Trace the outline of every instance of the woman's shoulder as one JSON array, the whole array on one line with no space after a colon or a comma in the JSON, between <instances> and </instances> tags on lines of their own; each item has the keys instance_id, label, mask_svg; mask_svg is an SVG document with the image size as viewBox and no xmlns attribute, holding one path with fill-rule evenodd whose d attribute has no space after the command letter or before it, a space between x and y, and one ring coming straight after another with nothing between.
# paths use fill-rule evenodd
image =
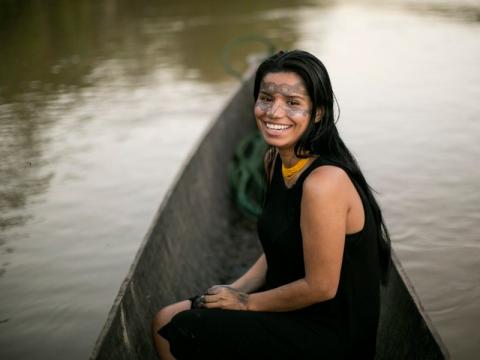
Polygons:
<instances>
[{"instance_id":1,"label":"woman's shoulder","mask_svg":"<svg viewBox=\"0 0 480 360\"><path fill-rule=\"evenodd\" d=\"M303 193L312 194L319 196L341 196L352 184L347 172L341 167L333 164L321 164L311 170L304 180L302 187Z\"/></svg>"}]
</instances>

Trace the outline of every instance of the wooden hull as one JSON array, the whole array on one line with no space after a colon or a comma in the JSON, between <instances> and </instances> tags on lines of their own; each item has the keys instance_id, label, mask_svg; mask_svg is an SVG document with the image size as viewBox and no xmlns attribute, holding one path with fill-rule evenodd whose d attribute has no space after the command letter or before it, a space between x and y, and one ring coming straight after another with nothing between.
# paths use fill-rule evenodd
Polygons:
<instances>
[{"instance_id":1,"label":"wooden hull","mask_svg":"<svg viewBox=\"0 0 480 360\"><path fill-rule=\"evenodd\" d=\"M228 181L228 164L232 157L238 141L254 129L252 89L252 78L242 84L191 156L163 201L123 283L92 353L91 359L157 359L151 339L151 319L162 306L198 294L210 285L227 282L240 274L253 263L261 251L255 232L255 227L241 220L231 201ZM377 348L377 359L448 359L448 353L425 313L397 258L393 256L393 266L388 287L382 289L382 305Z\"/></svg>"}]
</instances>

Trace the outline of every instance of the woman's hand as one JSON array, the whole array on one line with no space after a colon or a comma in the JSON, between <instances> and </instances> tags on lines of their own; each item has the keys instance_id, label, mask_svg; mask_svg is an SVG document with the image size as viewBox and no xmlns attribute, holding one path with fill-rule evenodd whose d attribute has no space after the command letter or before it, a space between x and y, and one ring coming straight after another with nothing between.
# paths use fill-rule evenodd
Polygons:
<instances>
[{"instance_id":1,"label":"woman's hand","mask_svg":"<svg viewBox=\"0 0 480 360\"><path fill-rule=\"evenodd\" d=\"M216 285L209 288L203 296L203 308L218 308L234 310L248 310L248 301L249 295L234 288L228 285Z\"/></svg>"}]
</instances>

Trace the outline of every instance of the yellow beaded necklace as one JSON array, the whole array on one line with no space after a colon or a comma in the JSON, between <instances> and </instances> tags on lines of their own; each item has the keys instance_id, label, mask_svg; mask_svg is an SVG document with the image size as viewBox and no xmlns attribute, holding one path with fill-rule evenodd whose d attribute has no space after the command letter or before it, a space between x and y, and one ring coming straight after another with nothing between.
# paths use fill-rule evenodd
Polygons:
<instances>
[{"instance_id":1,"label":"yellow beaded necklace","mask_svg":"<svg viewBox=\"0 0 480 360\"><path fill-rule=\"evenodd\" d=\"M309 160L308 158L302 158L298 160L296 164L291 167L287 168L283 163L282 166L282 174L285 180L290 180L298 174L307 164Z\"/></svg>"}]
</instances>

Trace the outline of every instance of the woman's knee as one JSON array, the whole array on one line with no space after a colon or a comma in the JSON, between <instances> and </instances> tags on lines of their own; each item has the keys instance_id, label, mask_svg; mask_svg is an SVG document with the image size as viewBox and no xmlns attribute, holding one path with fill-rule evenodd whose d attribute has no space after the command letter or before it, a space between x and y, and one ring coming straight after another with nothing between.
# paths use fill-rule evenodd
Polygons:
<instances>
[{"instance_id":1,"label":"woman's knee","mask_svg":"<svg viewBox=\"0 0 480 360\"><path fill-rule=\"evenodd\" d=\"M155 315L152 323L154 331L157 331L165 325L170 322L173 317L180 312L190 309L191 304L189 300L185 300L172 304L168 305L164 307L159 311Z\"/></svg>"}]
</instances>

